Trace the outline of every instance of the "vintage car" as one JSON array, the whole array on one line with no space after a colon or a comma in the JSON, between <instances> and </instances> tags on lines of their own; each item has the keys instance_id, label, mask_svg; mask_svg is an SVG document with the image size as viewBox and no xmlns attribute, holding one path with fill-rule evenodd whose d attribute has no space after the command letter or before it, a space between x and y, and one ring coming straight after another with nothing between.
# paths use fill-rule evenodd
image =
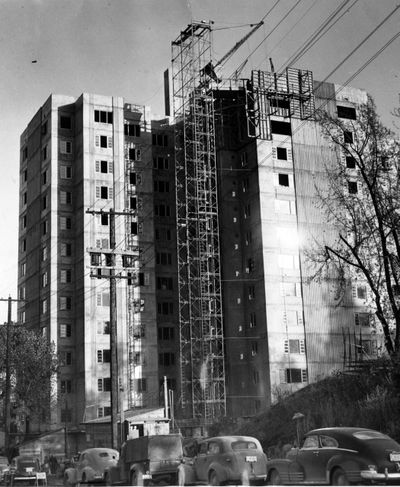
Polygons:
<instances>
[{"instance_id":1,"label":"vintage car","mask_svg":"<svg viewBox=\"0 0 400 487\"><path fill-rule=\"evenodd\" d=\"M184 461L178 468L178 486L198 484L220 485L230 483L244 485L248 485L252 483L265 483L266 479L266 457L258 440L252 437L244 436L223 436L200 440L193 452L194 457L186 457Z\"/></svg>"},{"instance_id":2,"label":"vintage car","mask_svg":"<svg viewBox=\"0 0 400 487\"><path fill-rule=\"evenodd\" d=\"M310 484L327 485L349 485L353 483L393 483L400 485L400 444L381 432L363 428L349 427L331 427L312 430L305 435L301 448L294 448L287 453L286 459L272 459L267 462L267 471L269 485L291 484L300 485Z\"/></svg>"},{"instance_id":3,"label":"vintage car","mask_svg":"<svg viewBox=\"0 0 400 487\"><path fill-rule=\"evenodd\" d=\"M39 459L35 457L25 455L21 455L13 458L10 464L8 471L6 472L5 479L6 484L16 485L15 484L24 482L25 483L35 484L37 480L37 473L41 472L40 463Z\"/></svg>"},{"instance_id":4,"label":"vintage car","mask_svg":"<svg viewBox=\"0 0 400 487\"><path fill-rule=\"evenodd\" d=\"M90 448L81 452L74 466L65 469L64 474L64 485L75 485L79 483L86 483L105 482L105 472L111 467L117 465L119 455L119 451L109 448Z\"/></svg>"}]
</instances>

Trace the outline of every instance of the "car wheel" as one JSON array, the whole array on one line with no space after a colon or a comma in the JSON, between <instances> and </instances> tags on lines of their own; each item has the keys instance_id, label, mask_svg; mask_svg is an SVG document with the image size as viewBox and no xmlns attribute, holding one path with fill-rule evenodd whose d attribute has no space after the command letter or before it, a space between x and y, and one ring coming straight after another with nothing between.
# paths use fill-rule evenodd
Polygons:
<instances>
[{"instance_id":1,"label":"car wheel","mask_svg":"<svg viewBox=\"0 0 400 487\"><path fill-rule=\"evenodd\" d=\"M104 476L104 484L107 486L112 486L111 476L110 476L109 472L106 472Z\"/></svg>"},{"instance_id":2,"label":"car wheel","mask_svg":"<svg viewBox=\"0 0 400 487\"><path fill-rule=\"evenodd\" d=\"M131 479L131 486L141 486L141 487L149 485L149 484L148 480L144 480L143 477L143 472L139 470L140 471L136 471L132 472Z\"/></svg>"},{"instance_id":3,"label":"car wheel","mask_svg":"<svg viewBox=\"0 0 400 487\"><path fill-rule=\"evenodd\" d=\"M215 471L211 471L209 475L209 484L212 486L217 486L221 485L217 474Z\"/></svg>"},{"instance_id":4,"label":"car wheel","mask_svg":"<svg viewBox=\"0 0 400 487\"><path fill-rule=\"evenodd\" d=\"M63 483L64 487L74 487L78 484L69 479L68 475L65 475L63 479Z\"/></svg>"},{"instance_id":5,"label":"car wheel","mask_svg":"<svg viewBox=\"0 0 400 487\"><path fill-rule=\"evenodd\" d=\"M340 468L337 469L333 471L331 478L331 485L341 486L344 485L350 485L345 472Z\"/></svg>"},{"instance_id":6,"label":"car wheel","mask_svg":"<svg viewBox=\"0 0 400 487\"><path fill-rule=\"evenodd\" d=\"M276 470L272 470L271 474L270 472L269 480L268 484L271 485L281 485L282 483L280 475L278 471Z\"/></svg>"}]
</instances>

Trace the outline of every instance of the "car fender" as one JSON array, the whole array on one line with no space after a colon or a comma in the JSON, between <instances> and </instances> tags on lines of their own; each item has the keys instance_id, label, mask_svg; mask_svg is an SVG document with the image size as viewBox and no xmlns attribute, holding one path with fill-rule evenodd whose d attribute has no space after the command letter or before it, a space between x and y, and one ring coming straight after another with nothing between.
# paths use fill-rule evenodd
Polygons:
<instances>
[{"instance_id":1,"label":"car fender","mask_svg":"<svg viewBox=\"0 0 400 487\"><path fill-rule=\"evenodd\" d=\"M212 462L209 466L207 476L208 479L211 471L215 471L217 474L220 481L223 482L229 480L229 475L228 468L221 465L220 463L216 462Z\"/></svg>"},{"instance_id":2,"label":"car fender","mask_svg":"<svg viewBox=\"0 0 400 487\"><path fill-rule=\"evenodd\" d=\"M192 465L184 464L180 464L178 467L177 471L178 479L183 479L184 485L191 485L195 483L196 481L195 471L193 466Z\"/></svg>"},{"instance_id":3,"label":"car fender","mask_svg":"<svg viewBox=\"0 0 400 487\"><path fill-rule=\"evenodd\" d=\"M70 485L74 485L77 483L78 479L77 472L76 468L70 467L71 468L67 468L64 472L64 480Z\"/></svg>"},{"instance_id":4,"label":"car fender","mask_svg":"<svg viewBox=\"0 0 400 487\"><path fill-rule=\"evenodd\" d=\"M93 480L94 476L94 470L92 467L88 466L86 466L82 471L81 477L80 479L81 481L85 473L86 481L90 481Z\"/></svg>"},{"instance_id":5,"label":"car fender","mask_svg":"<svg viewBox=\"0 0 400 487\"><path fill-rule=\"evenodd\" d=\"M328 480L331 473L334 469L338 467L345 471L348 476L353 477L356 475L358 479L357 471L359 473L363 464L367 465L369 461L363 457L354 456L359 453L350 451L347 453L341 453L331 457L327 465L327 472ZM369 462L370 463L374 462Z\"/></svg>"},{"instance_id":6,"label":"car fender","mask_svg":"<svg viewBox=\"0 0 400 487\"><path fill-rule=\"evenodd\" d=\"M267 478L269 481L270 475L271 470L277 470L283 482L285 483L289 482L289 471L291 475L296 473L300 473L304 478L304 470L298 462L293 459L275 459L267 461Z\"/></svg>"}]
</instances>

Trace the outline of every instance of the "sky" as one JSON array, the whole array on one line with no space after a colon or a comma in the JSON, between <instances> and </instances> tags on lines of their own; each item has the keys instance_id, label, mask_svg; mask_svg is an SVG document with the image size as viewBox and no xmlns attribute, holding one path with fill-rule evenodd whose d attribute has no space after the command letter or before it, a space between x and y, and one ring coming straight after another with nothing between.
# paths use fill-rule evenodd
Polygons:
<instances>
[{"instance_id":1,"label":"sky","mask_svg":"<svg viewBox=\"0 0 400 487\"><path fill-rule=\"evenodd\" d=\"M390 113L400 106L400 36L385 47L400 30L400 8L394 12L397 0L65 0L0 0L0 49L2 64L0 80L0 164L2 171L0 182L0 220L2 224L0 235L0 298L17 297L18 214L19 198L19 137L35 113L52 93L78 96L84 92L125 97L127 102L151 106L153 118L164 116L163 93L163 72L171 65L171 43L191 21L214 21L212 52L215 63L251 30L250 25L264 19L264 25L242 45L220 72L221 77L228 77L249 57L241 76L248 77L251 69L270 69L270 57L277 72L285 65L340 5L345 4L342 17L300 58L294 63L292 67L311 70L315 79L329 81L365 89L373 96L383 122L399 135L400 120ZM7 320L7 303L0 301L0 322ZM16 318L15 304L12 317ZM356 74L364 64L368 65Z\"/></svg>"}]
</instances>

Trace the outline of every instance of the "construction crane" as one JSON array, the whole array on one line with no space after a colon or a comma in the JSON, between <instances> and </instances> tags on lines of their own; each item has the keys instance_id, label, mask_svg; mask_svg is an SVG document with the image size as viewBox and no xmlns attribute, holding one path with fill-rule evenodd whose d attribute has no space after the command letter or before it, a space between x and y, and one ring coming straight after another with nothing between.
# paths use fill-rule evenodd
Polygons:
<instances>
[{"instance_id":1,"label":"construction crane","mask_svg":"<svg viewBox=\"0 0 400 487\"><path fill-rule=\"evenodd\" d=\"M221 81L218 77L215 71L216 68L221 65L226 61L246 42L265 22L261 21L254 26L252 30L248 33L233 46L215 65L211 61L205 65L202 70L201 74L208 76L213 80L218 83ZM252 27L255 24L251 24Z\"/></svg>"}]
</instances>

